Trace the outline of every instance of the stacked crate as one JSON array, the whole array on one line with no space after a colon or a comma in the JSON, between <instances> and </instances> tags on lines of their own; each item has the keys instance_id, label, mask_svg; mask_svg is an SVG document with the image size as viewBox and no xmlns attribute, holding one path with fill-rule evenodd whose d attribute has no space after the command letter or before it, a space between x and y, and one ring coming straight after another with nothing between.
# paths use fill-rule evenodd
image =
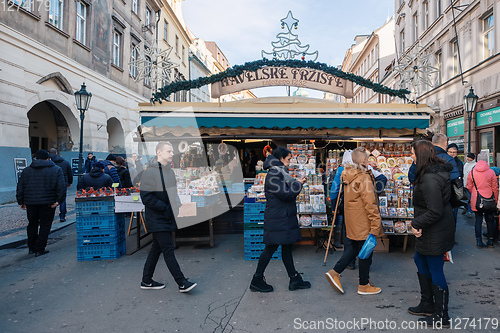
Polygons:
<instances>
[{"instance_id":1,"label":"stacked crate","mask_svg":"<svg viewBox=\"0 0 500 333\"><path fill-rule=\"evenodd\" d=\"M76 198L75 203L76 212L77 240L77 255L78 261L82 261L108 259L116 259L125 253L125 225L124 214L115 214L114 210L115 206L114 197L110 196L108 197Z\"/></svg>"},{"instance_id":2,"label":"stacked crate","mask_svg":"<svg viewBox=\"0 0 500 333\"><path fill-rule=\"evenodd\" d=\"M265 201L258 201L253 198L249 198L245 197L244 208L244 240L245 260L258 260L265 247L263 240L263 234L264 232L263 227L264 219ZM281 259L281 248L280 246L271 259Z\"/></svg>"}]
</instances>

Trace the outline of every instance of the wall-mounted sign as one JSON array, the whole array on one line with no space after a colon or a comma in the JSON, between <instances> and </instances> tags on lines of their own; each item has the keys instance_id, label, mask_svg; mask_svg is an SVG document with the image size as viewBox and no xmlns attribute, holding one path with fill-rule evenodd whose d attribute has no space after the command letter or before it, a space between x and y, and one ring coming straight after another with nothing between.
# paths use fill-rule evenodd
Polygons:
<instances>
[{"instance_id":1,"label":"wall-mounted sign","mask_svg":"<svg viewBox=\"0 0 500 333\"><path fill-rule=\"evenodd\" d=\"M77 158L72 158L71 161L71 165L73 176L77 176L78 174L78 165L79 159Z\"/></svg>"},{"instance_id":2,"label":"wall-mounted sign","mask_svg":"<svg viewBox=\"0 0 500 333\"><path fill-rule=\"evenodd\" d=\"M496 108L491 109L477 113L477 127L491 124L500 123L500 107L496 107Z\"/></svg>"},{"instance_id":3,"label":"wall-mounted sign","mask_svg":"<svg viewBox=\"0 0 500 333\"><path fill-rule=\"evenodd\" d=\"M447 136L450 137L459 136L463 136L464 134L464 117L460 117L462 118L458 118L451 120L447 121Z\"/></svg>"},{"instance_id":4,"label":"wall-mounted sign","mask_svg":"<svg viewBox=\"0 0 500 333\"><path fill-rule=\"evenodd\" d=\"M341 95L347 98L353 98L353 86L352 82L327 73L319 70L307 68L275 67L270 66L261 68L255 71L244 71L241 75L234 77L226 78L219 82L212 84L212 98L217 98L223 95L260 87L277 86L291 86L309 88Z\"/></svg>"},{"instance_id":5,"label":"wall-mounted sign","mask_svg":"<svg viewBox=\"0 0 500 333\"><path fill-rule=\"evenodd\" d=\"M14 158L15 171L16 175L16 182L18 182L22 172L27 166L27 162L26 158Z\"/></svg>"}]
</instances>

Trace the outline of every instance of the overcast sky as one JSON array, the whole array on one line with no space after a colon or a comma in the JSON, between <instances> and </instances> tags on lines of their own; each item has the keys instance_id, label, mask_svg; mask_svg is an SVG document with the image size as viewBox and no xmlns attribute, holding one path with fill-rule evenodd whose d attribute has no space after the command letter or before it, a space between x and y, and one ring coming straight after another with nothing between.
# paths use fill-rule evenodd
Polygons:
<instances>
[{"instance_id":1,"label":"overcast sky","mask_svg":"<svg viewBox=\"0 0 500 333\"><path fill-rule=\"evenodd\" d=\"M280 20L286 17L289 9L299 21L298 29L294 30L302 44L310 44L309 51L319 51L319 56L316 61L328 64L333 66L340 65L348 48L353 44L355 35L368 35L386 22L387 18L392 16L394 12L394 0L354 0L349 1L321 0L286 0L185 0L182 4L184 18L188 29L203 40L216 42L225 55L231 65L240 65L248 62L262 59L261 50L272 51L271 42L277 41L276 35L282 31ZM274 95L285 95L285 88L279 87L270 89L262 88L252 90L259 97ZM321 97L322 93L309 92L311 97ZM297 89L292 87L292 92Z\"/></svg>"}]
</instances>

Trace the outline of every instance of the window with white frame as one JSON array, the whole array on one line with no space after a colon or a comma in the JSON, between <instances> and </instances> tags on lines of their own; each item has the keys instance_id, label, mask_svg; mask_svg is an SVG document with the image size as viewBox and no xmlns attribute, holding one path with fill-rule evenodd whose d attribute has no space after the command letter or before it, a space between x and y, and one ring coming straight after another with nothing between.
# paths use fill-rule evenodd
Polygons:
<instances>
[{"instance_id":1,"label":"window with white frame","mask_svg":"<svg viewBox=\"0 0 500 333\"><path fill-rule=\"evenodd\" d=\"M120 67L121 65L121 41L122 35L118 30L114 30L113 33L113 42L112 57L113 65Z\"/></svg>"},{"instance_id":2,"label":"window with white frame","mask_svg":"<svg viewBox=\"0 0 500 333\"><path fill-rule=\"evenodd\" d=\"M79 42L85 45L86 45L86 39L87 7L83 2L79 1L77 1L76 6L77 4L76 21L76 34L75 39Z\"/></svg>"},{"instance_id":3,"label":"window with white frame","mask_svg":"<svg viewBox=\"0 0 500 333\"><path fill-rule=\"evenodd\" d=\"M441 85L442 83L442 73L443 69L442 62L442 52L440 49L439 51L435 53L436 62L435 66L438 70L437 77L437 85Z\"/></svg>"},{"instance_id":4,"label":"window with white frame","mask_svg":"<svg viewBox=\"0 0 500 333\"><path fill-rule=\"evenodd\" d=\"M418 16L416 11L413 15L413 42L416 42L418 38Z\"/></svg>"},{"instance_id":5,"label":"window with white frame","mask_svg":"<svg viewBox=\"0 0 500 333\"><path fill-rule=\"evenodd\" d=\"M64 1L62 0L50 0L49 17L49 23L61 30L63 29L63 9Z\"/></svg>"},{"instance_id":6,"label":"window with white frame","mask_svg":"<svg viewBox=\"0 0 500 333\"><path fill-rule=\"evenodd\" d=\"M138 14L138 0L132 0L132 11L136 14Z\"/></svg>"},{"instance_id":7,"label":"window with white frame","mask_svg":"<svg viewBox=\"0 0 500 333\"><path fill-rule=\"evenodd\" d=\"M404 52L405 50L405 32L403 28L400 32L400 48L401 52Z\"/></svg>"},{"instance_id":8,"label":"window with white frame","mask_svg":"<svg viewBox=\"0 0 500 333\"><path fill-rule=\"evenodd\" d=\"M152 76L151 70L152 66L151 65L152 61L150 57L146 55L145 60L145 71L144 84L149 87L151 87L151 74Z\"/></svg>"},{"instance_id":9,"label":"window with white frame","mask_svg":"<svg viewBox=\"0 0 500 333\"><path fill-rule=\"evenodd\" d=\"M426 0L423 4L423 31L427 30L427 29L429 26L429 8L428 3Z\"/></svg>"},{"instance_id":10,"label":"window with white frame","mask_svg":"<svg viewBox=\"0 0 500 333\"><path fill-rule=\"evenodd\" d=\"M178 57L179 55L179 38L176 34L175 39L175 52Z\"/></svg>"},{"instance_id":11,"label":"window with white frame","mask_svg":"<svg viewBox=\"0 0 500 333\"><path fill-rule=\"evenodd\" d=\"M442 0L436 0L436 20L442 13Z\"/></svg>"},{"instance_id":12,"label":"window with white frame","mask_svg":"<svg viewBox=\"0 0 500 333\"><path fill-rule=\"evenodd\" d=\"M151 27L150 28L152 14L152 10L147 6L146 7L146 14L145 23L146 27L150 29Z\"/></svg>"},{"instance_id":13,"label":"window with white frame","mask_svg":"<svg viewBox=\"0 0 500 333\"><path fill-rule=\"evenodd\" d=\"M168 23L165 19L164 24L163 39L168 42L168 32L169 26L168 28Z\"/></svg>"},{"instance_id":14,"label":"window with white frame","mask_svg":"<svg viewBox=\"0 0 500 333\"><path fill-rule=\"evenodd\" d=\"M482 20L483 25L482 29L483 49L483 60L489 57L494 54L494 18L493 13L492 13Z\"/></svg>"},{"instance_id":15,"label":"window with white frame","mask_svg":"<svg viewBox=\"0 0 500 333\"><path fill-rule=\"evenodd\" d=\"M182 49L181 60L183 64L185 61L185 47L183 44Z\"/></svg>"},{"instance_id":16,"label":"window with white frame","mask_svg":"<svg viewBox=\"0 0 500 333\"><path fill-rule=\"evenodd\" d=\"M135 44L133 42L131 46L132 52L131 50L130 64L129 68L130 76L135 79L137 76L137 65L138 55L138 51Z\"/></svg>"},{"instance_id":17,"label":"window with white frame","mask_svg":"<svg viewBox=\"0 0 500 333\"><path fill-rule=\"evenodd\" d=\"M451 41L451 51L453 60L452 64L453 68L453 76L458 75L459 71L459 59L458 44L456 40L452 40L454 41Z\"/></svg>"}]
</instances>

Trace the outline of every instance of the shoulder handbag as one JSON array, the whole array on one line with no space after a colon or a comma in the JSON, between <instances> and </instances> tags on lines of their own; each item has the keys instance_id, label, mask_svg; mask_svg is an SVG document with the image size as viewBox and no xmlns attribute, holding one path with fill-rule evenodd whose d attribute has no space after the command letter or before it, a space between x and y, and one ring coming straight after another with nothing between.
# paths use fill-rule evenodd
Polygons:
<instances>
[{"instance_id":1,"label":"shoulder handbag","mask_svg":"<svg viewBox=\"0 0 500 333\"><path fill-rule=\"evenodd\" d=\"M493 192L490 198L486 198L481 195L478 190L474 178L473 174L473 170L471 170L472 178L476 191L477 195L476 202L476 207L477 211L482 212L495 212L497 208L496 205L494 193Z\"/></svg>"},{"instance_id":2,"label":"shoulder handbag","mask_svg":"<svg viewBox=\"0 0 500 333\"><path fill-rule=\"evenodd\" d=\"M455 179L450 181L451 187L451 191L450 204L451 204L453 208L462 207L466 207L468 204L468 198L463 186L463 182L462 178L457 178Z\"/></svg>"}]
</instances>

